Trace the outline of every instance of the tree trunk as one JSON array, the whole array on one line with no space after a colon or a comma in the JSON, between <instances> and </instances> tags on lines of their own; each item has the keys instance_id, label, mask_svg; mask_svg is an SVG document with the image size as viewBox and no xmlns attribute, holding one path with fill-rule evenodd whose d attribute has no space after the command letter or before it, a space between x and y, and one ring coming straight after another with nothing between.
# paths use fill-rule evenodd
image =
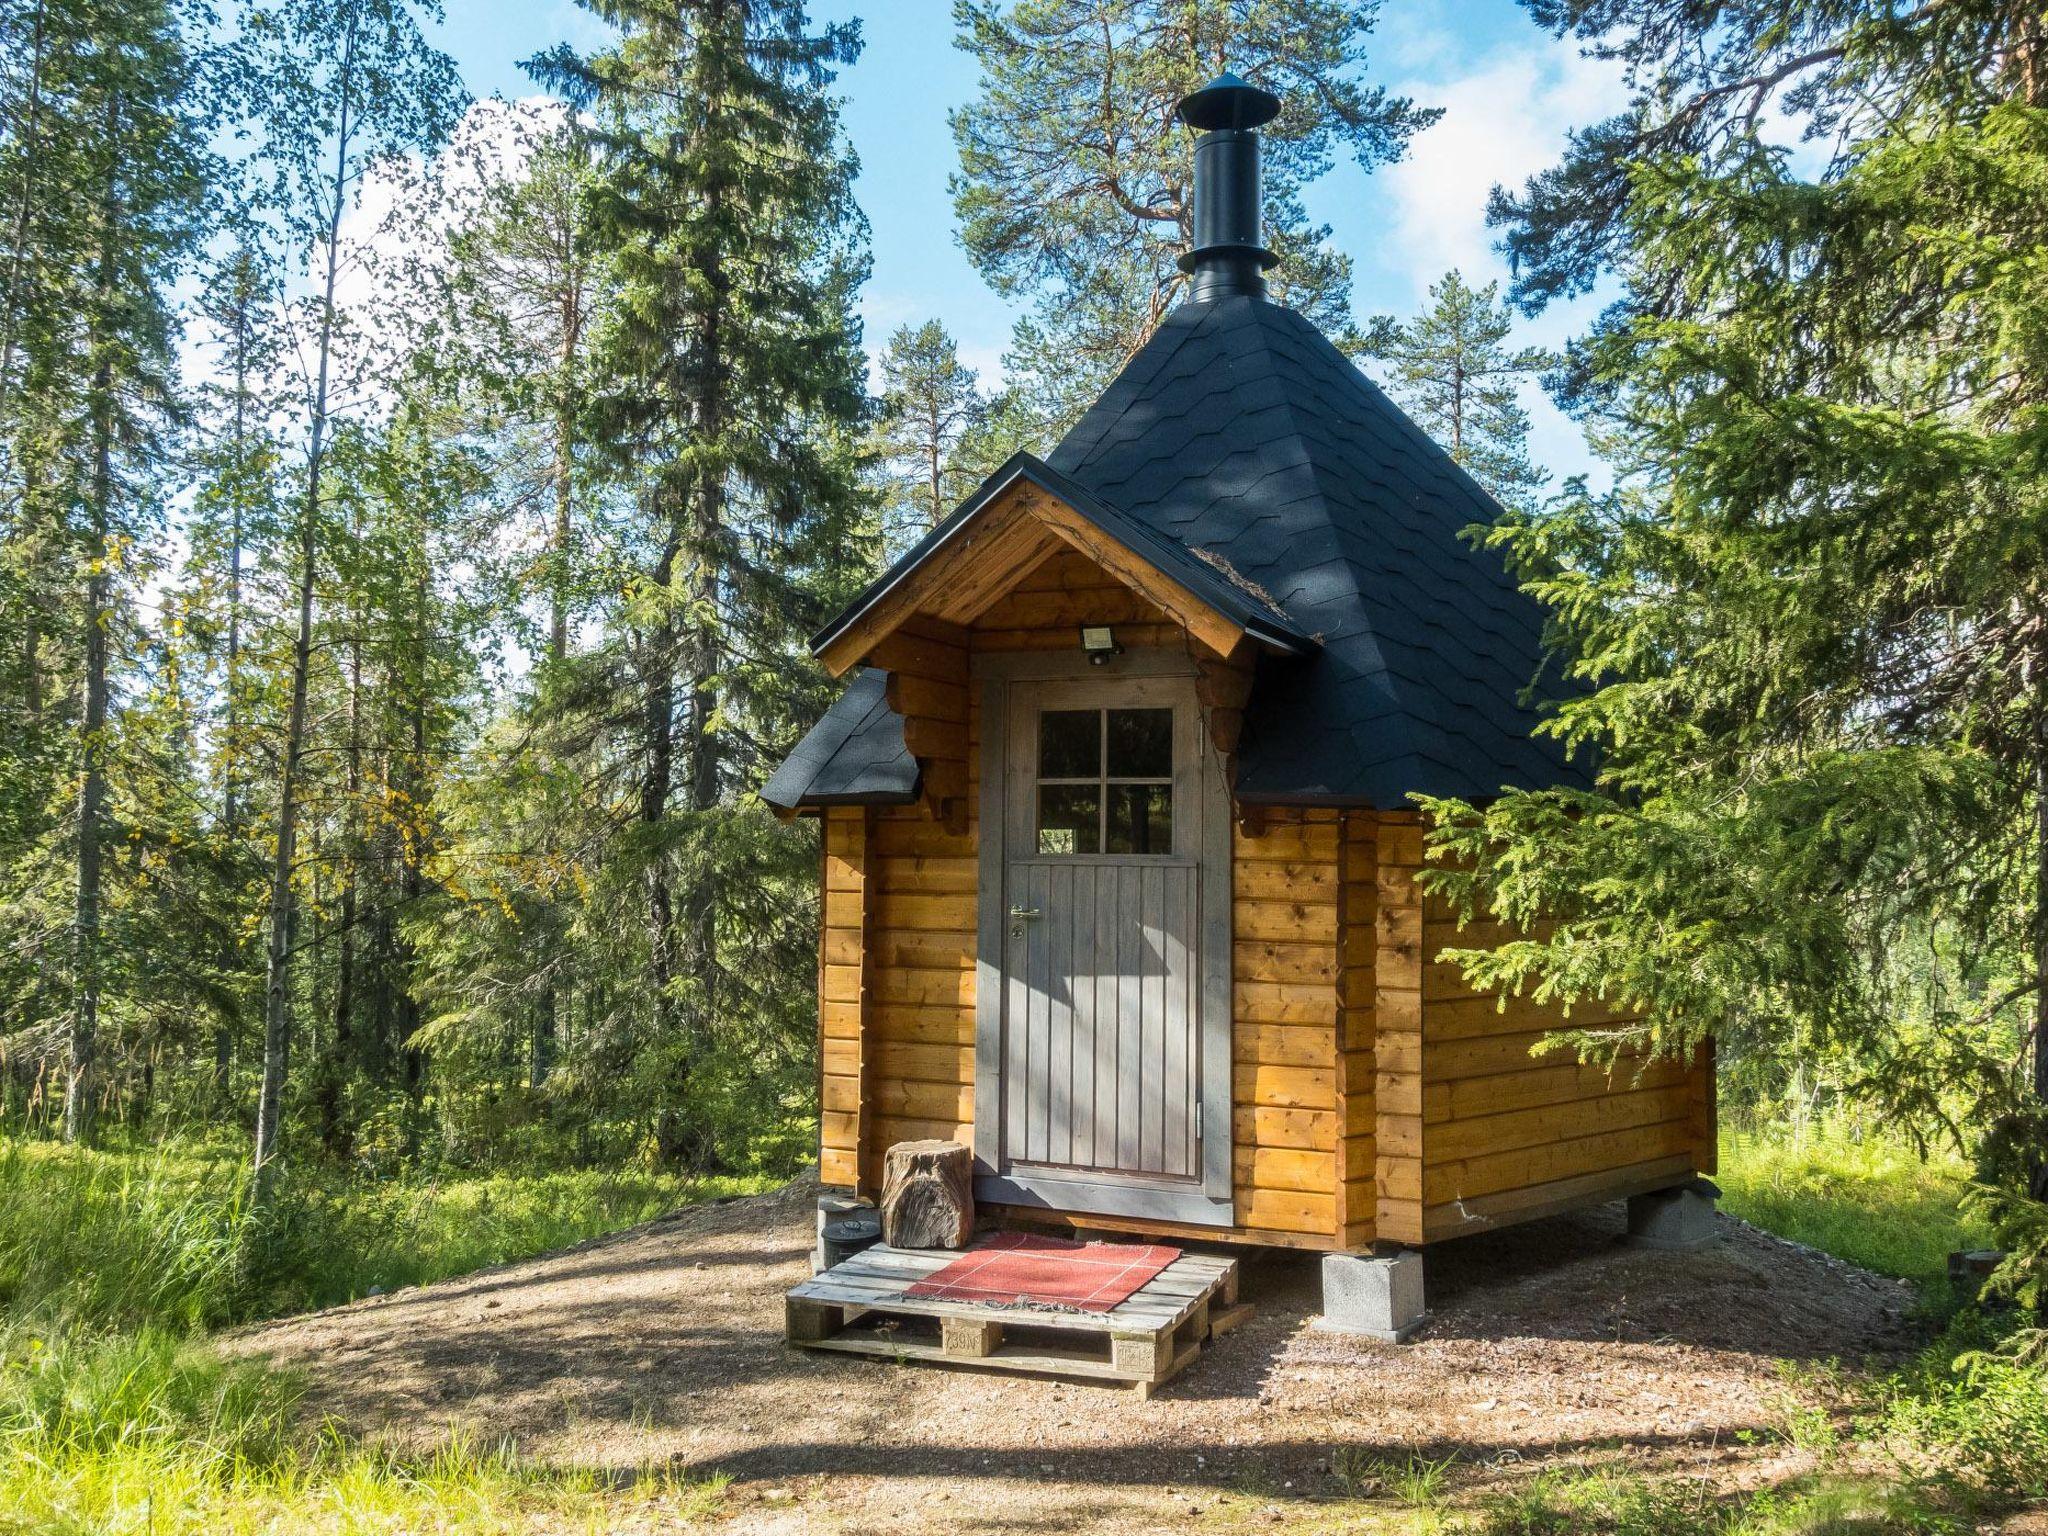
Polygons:
<instances>
[{"instance_id":1,"label":"tree trunk","mask_svg":"<svg viewBox=\"0 0 2048 1536\"><path fill-rule=\"evenodd\" d=\"M401 840L401 900L405 910L414 910L425 889L422 863L426 838L429 679L432 617L429 598L428 557L422 528L414 588L415 616L408 716L410 737L405 770L404 799L414 823L413 835ZM426 1061L425 1053L413 1038L421 1024L414 972L416 952L400 928L395 946L399 976L397 1024L400 1033L403 1082L408 1098L403 1144L409 1154L416 1152L421 1140Z\"/></svg>"},{"instance_id":2,"label":"tree trunk","mask_svg":"<svg viewBox=\"0 0 2048 1536\"><path fill-rule=\"evenodd\" d=\"M222 832L232 857L239 850L241 809L237 783L239 743L238 684L241 643L240 622L244 499L247 494L246 445L250 332L245 293L238 296L234 337L233 497L229 554L228 618L224 679L225 683ZM229 1100L234 1027L239 1009L232 1001L224 1006L225 1016L215 1029L213 1087L215 1102L225 1105ZM224 973L235 974L240 970L239 947L231 937L224 945L221 960Z\"/></svg>"},{"instance_id":3,"label":"tree trunk","mask_svg":"<svg viewBox=\"0 0 2048 1536\"><path fill-rule=\"evenodd\" d=\"M279 783L279 808L269 896L263 1063L253 1160L255 1195L259 1204L269 1198L287 1065L292 939L295 911L292 881L297 830L299 777L304 752L318 543L317 534L339 261L339 227L347 200L355 24L353 11L345 34L338 89L340 99L335 167L328 218L325 275L310 426L307 480L302 510L297 622L285 745Z\"/></svg>"},{"instance_id":4,"label":"tree trunk","mask_svg":"<svg viewBox=\"0 0 2048 1536\"><path fill-rule=\"evenodd\" d=\"M347 740L345 755L345 801L338 876L341 883L340 915L336 948L336 988L329 1048L321 1068L322 1139L325 1152L338 1158L348 1155L348 1140L342 1110L346 1083L353 1065L354 1017L357 1001L356 929L359 903L357 849L360 838L360 805L362 789L361 707L362 690L361 632L364 619L360 603L351 603L350 619ZM352 532L358 541L363 533L358 519Z\"/></svg>"},{"instance_id":5,"label":"tree trunk","mask_svg":"<svg viewBox=\"0 0 2048 1536\"><path fill-rule=\"evenodd\" d=\"M29 276L29 229L34 201L35 179L29 172L37 166L47 17L46 0L38 0L35 12L25 88L26 100L19 137L24 175L11 229L9 270L5 290L5 313L0 318L0 421L5 419L14 366L21 295Z\"/></svg>"},{"instance_id":6,"label":"tree trunk","mask_svg":"<svg viewBox=\"0 0 2048 1536\"><path fill-rule=\"evenodd\" d=\"M110 171L102 208L93 320L88 340L97 355L91 401L93 459L85 647L84 708L81 728L82 768L78 808L74 937L74 1006L69 1041L63 1131L67 1144L90 1138L101 953L102 822L106 789L104 768L107 721L107 638L111 589L108 543L114 485L114 382L105 326L115 298L117 265L115 233L119 217ZM108 103L106 127L108 145L118 142L121 103L117 93Z\"/></svg>"},{"instance_id":7,"label":"tree trunk","mask_svg":"<svg viewBox=\"0 0 2048 1536\"><path fill-rule=\"evenodd\" d=\"M645 741L639 820L651 831L664 820L673 777L675 625L665 611L644 646L647 671L643 726ZM672 1033L676 1025L673 990L675 973L673 905L665 851L655 848L651 836L646 877L650 956L650 981L658 1027L665 1036ZM676 540L672 537L655 574L657 582L666 592L672 574Z\"/></svg>"},{"instance_id":8,"label":"tree trunk","mask_svg":"<svg viewBox=\"0 0 2048 1536\"><path fill-rule=\"evenodd\" d=\"M553 478L554 490L553 576L550 585L551 616L550 657L557 665L566 659L568 646L570 545L573 532L573 491L575 407L570 383L578 342L577 318L581 308L573 295L565 294L563 301L563 343L558 365L562 375L556 394Z\"/></svg>"},{"instance_id":9,"label":"tree trunk","mask_svg":"<svg viewBox=\"0 0 2048 1536\"><path fill-rule=\"evenodd\" d=\"M2034 1098L2048 1105L2048 713L2043 714L2034 752ZM2036 1184L2048 1184L2041 1176L2036 1176Z\"/></svg>"},{"instance_id":10,"label":"tree trunk","mask_svg":"<svg viewBox=\"0 0 2048 1536\"><path fill-rule=\"evenodd\" d=\"M883 1240L895 1248L962 1248L972 1238L976 1207L972 1191L972 1149L949 1140L918 1140L893 1144L886 1152L880 1210Z\"/></svg>"},{"instance_id":11,"label":"tree trunk","mask_svg":"<svg viewBox=\"0 0 2048 1536\"><path fill-rule=\"evenodd\" d=\"M717 807L719 794L719 744L711 726L718 702L719 652L717 621L720 563L724 538L725 476L718 447L727 422L727 385L723 322L730 283L716 245L702 247L697 267L706 301L696 318L698 369L692 406L692 437L706 455L692 497L690 531L691 679L686 756L689 772L689 807L700 818ZM715 919L719 904L715 868L701 861L686 901L683 961L686 973L698 982L698 1006L684 1019L670 1120L684 1128L671 1138L678 1160L701 1166L710 1148L689 1107L700 1024L716 1007ZM714 182L706 191L706 222L714 228L720 220L725 190ZM726 10L720 5L708 22L714 32L726 26ZM721 132L715 122L705 130L709 136Z\"/></svg>"}]
</instances>

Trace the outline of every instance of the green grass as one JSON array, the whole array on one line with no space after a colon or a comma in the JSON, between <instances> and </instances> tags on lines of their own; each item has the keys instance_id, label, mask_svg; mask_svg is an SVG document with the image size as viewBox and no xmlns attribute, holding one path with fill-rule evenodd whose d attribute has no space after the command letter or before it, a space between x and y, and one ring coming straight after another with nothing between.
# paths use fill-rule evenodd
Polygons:
<instances>
[{"instance_id":1,"label":"green grass","mask_svg":"<svg viewBox=\"0 0 2048 1536\"><path fill-rule=\"evenodd\" d=\"M84 1152L16 1142L0 1144L0 1310L62 1315L75 1322L133 1328L151 1325L190 1329L336 1304L377 1289L392 1290L543 1252L637 1223L698 1200L765 1188L763 1179L697 1179L636 1173L578 1172L402 1180L365 1185L328 1174L287 1174L269 1212L250 1211L246 1162L202 1150L173 1147L140 1152Z\"/></svg>"},{"instance_id":2,"label":"green grass","mask_svg":"<svg viewBox=\"0 0 2048 1536\"><path fill-rule=\"evenodd\" d=\"M227 1362L205 1343L208 1328L416 1284L531 1255L650 1218L695 1200L759 1188L765 1181L695 1180L640 1174L567 1173L350 1183L336 1175L290 1174L270 1210L251 1211L243 1162L191 1146L95 1153L8 1142L0 1145L0 1534L89 1532L506 1531L539 1527L606 1530L629 1524L668 1529L715 1506L719 1487L656 1471L621 1487L588 1471L529 1467L508 1451L451 1441L435 1454L410 1458L302 1420L296 1381L256 1365Z\"/></svg>"},{"instance_id":3,"label":"green grass","mask_svg":"<svg viewBox=\"0 0 2048 1536\"><path fill-rule=\"evenodd\" d=\"M1947 1253L1991 1244L1990 1233L1961 1214L1959 1203L1971 1170L1953 1154L1922 1161L1911 1148L1889 1139L1825 1127L1805 1136L1729 1132L1723 1135L1718 1182L1724 1191L1723 1210L1766 1230L1839 1256L1873 1271L1914 1281L1936 1302L1945 1294Z\"/></svg>"},{"instance_id":4,"label":"green grass","mask_svg":"<svg viewBox=\"0 0 2048 1536\"><path fill-rule=\"evenodd\" d=\"M94 1154L0 1142L0 1536L51 1533L489 1532L679 1528L717 1510L721 1488L655 1469L622 1485L585 1470L535 1467L504 1448L450 1441L434 1454L407 1457L304 1420L295 1379L216 1354L205 1341L208 1328L443 1277L572 1243L699 1199L759 1186L631 1174L501 1175L353 1184L335 1175L291 1174L270 1214L250 1212L241 1160L192 1147ZM1913 1366L1870 1388L1844 1434L1787 1435L1815 1466L1779 1487L1719 1500L1696 1485L1598 1469L1545 1473L1479 1505L1458 1501L1446 1466L1422 1461L1336 1467L1347 1482L1404 1512L1400 1528L1459 1530L1479 1536L1820 1536L1823 1532L1961 1530L2020 1496L2048 1494L2048 1384L2039 1370L1970 1354L1997 1341L1996 1325L1967 1312ZM1987 1240L1956 1211L1967 1170L1953 1162L1921 1163L1906 1149L1836 1131L1806 1137L1730 1136L1721 1162L1727 1209L1767 1229L1938 1291L1948 1250Z\"/></svg>"}]
</instances>

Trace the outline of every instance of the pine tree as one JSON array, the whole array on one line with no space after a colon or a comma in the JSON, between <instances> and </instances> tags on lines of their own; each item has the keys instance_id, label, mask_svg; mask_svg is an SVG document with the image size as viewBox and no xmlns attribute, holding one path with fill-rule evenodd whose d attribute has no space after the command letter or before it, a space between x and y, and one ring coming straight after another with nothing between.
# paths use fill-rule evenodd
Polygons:
<instances>
[{"instance_id":1,"label":"pine tree","mask_svg":"<svg viewBox=\"0 0 2048 1536\"><path fill-rule=\"evenodd\" d=\"M900 542L907 542L938 524L978 483L958 461L960 447L980 426L985 407L975 372L960 362L956 344L939 320L929 320L916 327L905 325L892 334L879 362L883 382L876 445L890 478L890 523Z\"/></svg>"},{"instance_id":2,"label":"pine tree","mask_svg":"<svg viewBox=\"0 0 2048 1536\"><path fill-rule=\"evenodd\" d=\"M977 100L951 115L961 166L951 185L963 245L994 290L1033 306L1005 372L1026 389L1037 414L1057 430L1082 409L1184 295L1187 279L1175 264L1190 245L1194 137L1173 116L1175 102L1227 68L1281 95L1283 114L1263 135L1267 242L1284 260L1273 276L1275 294L1336 335L1349 330L1350 264L1302 209L1299 192L1345 153L1367 170L1399 158L1409 137L1438 115L1360 81L1378 4L1290 0L1246 6L1179 0L955 0L958 41L983 70Z\"/></svg>"},{"instance_id":3,"label":"pine tree","mask_svg":"<svg viewBox=\"0 0 2048 1536\"><path fill-rule=\"evenodd\" d=\"M1508 349L1514 321L1494 282L1475 291L1455 268L1430 287L1428 307L1404 325L1388 315L1375 316L1357 349L1362 356L1390 363L1392 393L1419 424L1504 507L1530 507L1547 476L1527 458L1528 417L1517 398L1519 382L1555 365L1552 356L1538 348Z\"/></svg>"},{"instance_id":4,"label":"pine tree","mask_svg":"<svg viewBox=\"0 0 2048 1536\"><path fill-rule=\"evenodd\" d=\"M1628 58L1640 93L1621 116L1578 133L1565 162L1496 204L1529 306L1610 281L1618 298L1571 356L1567 397L1612 445L1619 480L1612 496L1576 491L1494 535L1553 609L1564 659L1587 691L1558 710L1556 733L1599 752L1597 790L1507 794L1486 806L1441 804L1436 852L1470 864L1440 883L1517 921L1554 916L1554 931L1465 964L1471 976L1561 999L1606 998L1648 1009L1641 1027L1579 1034L1582 1048L1684 1051L1711 1032L1736 1057L1838 1051L1856 1064L1848 1089L1877 1096L1909 1125L1977 1132L2048 1080L2048 505L2039 447L2048 397L2048 287L2038 275L2048 224L2048 36L2037 11L1971 2L1864 20L1861 8L1544 2L1531 10L1590 50ZM1780 92L1836 149L1812 171L1766 135ZM2010 1066L2031 1034L2033 1075ZM2042 1143L2031 1114L2015 1143Z\"/></svg>"},{"instance_id":5,"label":"pine tree","mask_svg":"<svg viewBox=\"0 0 2048 1536\"><path fill-rule=\"evenodd\" d=\"M850 199L851 163L828 90L836 67L857 54L856 28L811 30L798 0L586 0L623 35L615 47L583 59L563 48L530 66L592 113L596 156L591 207L593 230L621 299L593 346L593 434L612 449L615 473L629 477L644 529L627 646L641 722L638 839L654 1035L668 1055L668 1100L657 1133L667 1156L696 1158L705 1150L691 1100L714 1020L745 1018L748 980L720 962L738 892L773 888L721 812L763 772L764 747L783 736L815 673L796 658L803 629L820 616L817 582L838 583L862 517L852 450L864 406L852 292L865 270L864 226Z\"/></svg>"}]
</instances>

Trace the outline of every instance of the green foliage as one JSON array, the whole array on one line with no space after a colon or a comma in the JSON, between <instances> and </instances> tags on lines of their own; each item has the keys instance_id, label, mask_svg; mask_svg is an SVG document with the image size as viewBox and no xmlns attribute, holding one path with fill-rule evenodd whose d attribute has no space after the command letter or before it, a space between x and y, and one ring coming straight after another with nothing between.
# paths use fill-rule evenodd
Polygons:
<instances>
[{"instance_id":1,"label":"green foliage","mask_svg":"<svg viewBox=\"0 0 2048 1536\"><path fill-rule=\"evenodd\" d=\"M1598 769L1597 789L1508 793L1486 805L1434 802L1436 886L1465 908L1556 925L1492 956L1458 956L1472 977L1560 1002L1604 998L1642 1012L1642 1024L1565 1036L1590 1055L1683 1053L1712 1033L1736 1070L1782 1083L1800 1060L1825 1063L1849 1093L1914 1131L1966 1147L2017 1108L2042 938L2044 710L2042 405L2048 121L2024 21L1990 4L1932 8L1879 23L1855 7L1661 3L1626 13L1602 0L1532 5L1545 23L1631 61L1636 95L1623 115L1578 135L1563 165L1497 204L1528 305L1607 279L1618 297L1569 358L1563 394L1598 434L1618 474L1611 494L1575 485L1541 511L1515 514L1483 536L1551 607L1565 696L1546 727ZM1770 138L1777 91L1834 149L1797 157Z\"/></svg>"},{"instance_id":2,"label":"green foliage","mask_svg":"<svg viewBox=\"0 0 2048 1536\"><path fill-rule=\"evenodd\" d=\"M963 244L976 267L999 293L1033 302L1005 366L1033 418L1055 429L1071 421L1183 295L1187 280L1174 263L1190 244L1193 137L1171 114L1174 103L1227 67L1282 96L1283 114L1263 135L1267 242L1284 260L1273 276L1277 295L1334 334L1348 333L1350 265L1302 209L1299 194L1343 153L1368 170L1399 158L1409 137L1438 115L1363 82L1366 46L1379 6L1318 0L1219 6L1123 0L1104 5L1062 0L955 0L957 39L983 70L974 99L951 116L961 167L951 186Z\"/></svg>"},{"instance_id":3,"label":"green foliage","mask_svg":"<svg viewBox=\"0 0 2048 1536\"><path fill-rule=\"evenodd\" d=\"M1455 1454L1432 1459L1413 1449L1404 1458L1389 1458L1355 1445L1338 1446L1332 1453L1332 1472L1351 1497L1362 1499L1394 1499L1414 1510L1431 1510L1442 1504L1452 1474L1459 1461Z\"/></svg>"},{"instance_id":4,"label":"green foliage","mask_svg":"<svg viewBox=\"0 0 2048 1536\"><path fill-rule=\"evenodd\" d=\"M961 451L982 429L987 407L974 371L960 362L956 343L940 322L931 319L917 326L902 325L892 334L880 360L883 385L875 431L875 449L885 482L885 524L893 544L906 546L941 521L981 480Z\"/></svg>"},{"instance_id":5,"label":"green foliage","mask_svg":"<svg viewBox=\"0 0 2048 1536\"><path fill-rule=\"evenodd\" d=\"M657 1216L699 1199L759 1189L759 1180L692 1180L665 1174L611 1171L442 1178L412 1175L371 1182L295 1168L261 1213L250 1206L239 1154L233 1147L173 1146L145 1152L90 1152L14 1142L0 1146L0 1305L10 1317L53 1328L162 1330L171 1335L352 1300L375 1288L387 1291L547 1251Z\"/></svg>"},{"instance_id":6,"label":"green foliage","mask_svg":"<svg viewBox=\"0 0 2048 1536\"><path fill-rule=\"evenodd\" d=\"M1505 507L1530 508L1548 476L1527 457L1528 416L1517 398L1518 383L1556 364L1554 357L1538 348L1508 349L1513 320L1496 282L1475 290L1453 269L1429 289L1429 306L1404 325L1388 315L1375 316L1356 348L1360 356L1389 363L1392 392L1416 422Z\"/></svg>"},{"instance_id":7,"label":"green foliage","mask_svg":"<svg viewBox=\"0 0 2048 1536\"><path fill-rule=\"evenodd\" d=\"M1925 1479L1965 1501L2001 1507L2017 1500L2048 1496L2048 1377L2039 1361L2019 1361L2001 1349L2010 1320L1996 1326L1993 1319L1967 1318L1911 1368L1889 1380L1870 1428L1885 1437L1907 1475Z\"/></svg>"},{"instance_id":8,"label":"green foliage","mask_svg":"<svg viewBox=\"0 0 2048 1536\"><path fill-rule=\"evenodd\" d=\"M497 1530L529 1516L589 1520L695 1518L716 1506L720 1484L650 1468L625 1491L589 1472L532 1468L505 1448L479 1449L455 1437L430 1455L400 1455L301 1419L296 1379L216 1354L201 1337L209 1326L316 1306L516 1260L662 1214L690 1201L756 1187L739 1181L686 1181L669 1175L593 1174L356 1182L292 1168L262 1212L251 1208L241 1155L234 1147L178 1144L124 1153L15 1143L0 1144L0 1531L326 1531L345 1517L353 1528Z\"/></svg>"},{"instance_id":9,"label":"green foliage","mask_svg":"<svg viewBox=\"0 0 2048 1536\"><path fill-rule=\"evenodd\" d=\"M1972 1169L1950 1151L1932 1148L1924 1159L1911 1145L1875 1127L1854 1127L1839 1120L1819 1123L1800 1132L1776 1128L1724 1131L1718 1181L1724 1193L1723 1210L1764 1229L1844 1258L1874 1272L1910 1280L1937 1302L1946 1292L1946 1255L1986 1244L1987 1227L1963 1209Z\"/></svg>"}]
</instances>

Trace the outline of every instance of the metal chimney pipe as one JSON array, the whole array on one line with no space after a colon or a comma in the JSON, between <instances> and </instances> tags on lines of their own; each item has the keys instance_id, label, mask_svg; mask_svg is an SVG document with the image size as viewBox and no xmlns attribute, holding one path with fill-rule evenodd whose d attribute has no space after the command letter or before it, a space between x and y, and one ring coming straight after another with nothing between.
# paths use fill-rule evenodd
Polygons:
<instances>
[{"instance_id":1,"label":"metal chimney pipe","mask_svg":"<svg viewBox=\"0 0 2048 1536\"><path fill-rule=\"evenodd\" d=\"M1267 288L1262 274L1279 260L1260 243L1262 206L1259 137L1256 129L1276 117L1281 107L1278 98L1228 72L1180 101L1175 109L1183 122L1201 133L1196 143L1192 217L1194 246L1177 264L1194 278L1189 301L1198 302L1234 296L1264 297Z\"/></svg>"}]
</instances>

